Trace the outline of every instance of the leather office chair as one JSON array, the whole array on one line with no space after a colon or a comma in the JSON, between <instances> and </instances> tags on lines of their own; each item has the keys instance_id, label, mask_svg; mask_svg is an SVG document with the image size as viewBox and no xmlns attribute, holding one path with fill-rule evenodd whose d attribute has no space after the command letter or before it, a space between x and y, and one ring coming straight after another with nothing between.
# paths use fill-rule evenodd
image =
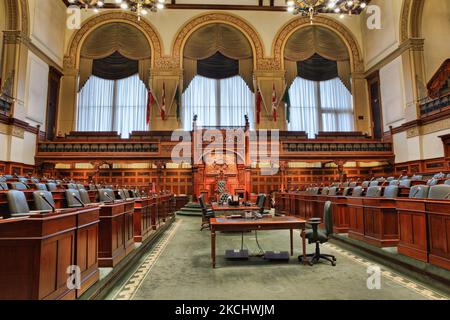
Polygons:
<instances>
[{"instance_id":1,"label":"leather office chair","mask_svg":"<svg viewBox=\"0 0 450 320\"><path fill-rule=\"evenodd\" d=\"M448 180L446 180L445 183L446 185L450 185L450 179Z\"/></svg>"},{"instance_id":2,"label":"leather office chair","mask_svg":"<svg viewBox=\"0 0 450 320\"><path fill-rule=\"evenodd\" d=\"M329 188L328 187L324 187L323 189L322 187L321 195L328 195L329 193Z\"/></svg>"},{"instance_id":3,"label":"leather office chair","mask_svg":"<svg viewBox=\"0 0 450 320\"><path fill-rule=\"evenodd\" d=\"M4 176L0 176L0 182L6 182L7 180Z\"/></svg>"},{"instance_id":4,"label":"leather office chair","mask_svg":"<svg viewBox=\"0 0 450 320\"><path fill-rule=\"evenodd\" d=\"M114 199L115 201L115 196L113 190L109 189L99 189L99 201L102 202L112 202Z\"/></svg>"},{"instance_id":5,"label":"leather office chair","mask_svg":"<svg viewBox=\"0 0 450 320\"><path fill-rule=\"evenodd\" d=\"M412 175L414 176L410 179L413 181L418 181L423 180L423 176L421 175Z\"/></svg>"},{"instance_id":6,"label":"leather office chair","mask_svg":"<svg viewBox=\"0 0 450 320\"><path fill-rule=\"evenodd\" d=\"M343 192L343 196L349 196L351 188L347 187L348 188L344 188Z\"/></svg>"},{"instance_id":7,"label":"leather office chair","mask_svg":"<svg viewBox=\"0 0 450 320\"><path fill-rule=\"evenodd\" d=\"M329 190L328 195L331 196L336 196L339 188L337 187L331 187Z\"/></svg>"},{"instance_id":8,"label":"leather office chair","mask_svg":"<svg viewBox=\"0 0 450 320\"><path fill-rule=\"evenodd\" d=\"M370 181L369 187L375 187L379 186L380 182L381 181L372 181L371 183Z\"/></svg>"},{"instance_id":9,"label":"leather office chair","mask_svg":"<svg viewBox=\"0 0 450 320\"><path fill-rule=\"evenodd\" d=\"M69 189L65 191L65 195L67 203L68 208L78 208L83 207L84 202L81 199L81 197L79 191L75 189ZM76 198L80 199L83 203L82 205Z\"/></svg>"},{"instance_id":10,"label":"leather office chair","mask_svg":"<svg viewBox=\"0 0 450 320\"><path fill-rule=\"evenodd\" d=\"M368 188L370 184L370 181L364 181L361 186L363 188Z\"/></svg>"},{"instance_id":11,"label":"leather office chair","mask_svg":"<svg viewBox=\"0 0 450 320\"><path fill-rule=\"evenodd\" d=\"M450 179L450 174L447 174L446 178L449 179Z\"/></svg>"},{"instance_id":12,"label":"leather office chair","mask_svg":"<svg viewBox=\"0 0 450 320\"><path fill-rule=\"evenodd\" d=\"M396 179L394 178L396 177L389 177L385 180L387 180L387 182L391 182Z\"/></svg>"},{"instance_id":13,"label":"leather office chair","mask_svg":"<svg viewBox=\"0 0 450 320\"><path fill-rule=\"evenodd\" d=\"M403 176L399 179L402 180L410 180L410 178L406 175L407 176Z\"/></svg>"},{"instance_id":14,"label":"leather office chair","mask_svg":"<svg viewBox=\"0 0 450 320\"><path fill-rule=\"evenodd\" d=\"M119 194L120 199L125 200L127 200L129 198L129 194L127 190L123 189L119 189L118 192L118 196Z\"/></svg>"},{"instance_id":15,"label":"leather office chair","mask_svg":"<svg viewBox=\"0 0 450 320\"><path fill-rule=\"evenodd\" d=\"M378 186L371 186L373 187L369 187L366 193L366 197L380 197L382 192L382 188Z\"/></svg>"},{"instance_id":16,"label":"leather office chair","mask_svg":"<svg viewBox=\"0 0 450 320\"><path fill-rule=\"evenodd\" d=\"M202 221L201 230L199 231L203 231L205 229L210 229L210 219L213 218L214 218L214 212L210 209L208 209L204 200L204 195L202 195L199 197L199 201L200 207L202 210Z\"/></svg>"},{"instance_id":17,"label":"leather office chair","mask_svg":"<svg viewBox=\"0 0 450 320\"><path fill-rule=\"evenodd\" d=\"M357 187L357 182L351 182L349 185L350 188L354 188Z\"/></svg>"},{"instance_id":18,"label":"leather office chair","mask_svg":"<svg viewBox=\"0 0 450 320\"><path fill-rule=\"evenodd\" d=\"M21 182L12 182L11 184L11 188L14 190L20 190L18 191L28 190L28 189L27 185Z\"/></svg>"},{"instance_id":19,"label":"leather office chair","mask_svg":"<svg viewBox=\"0 0 450 320\"><path fill-rule=\"evenodd\" d=\"M9 210L10 213L12 217L17 216L23 214L28 214L31 212L30 211L25 195L22 191L14 190L10 190L7 195Z\"/></svg>"},{"instance_id":20,"label":"leather office chair","mask_svg":"<svg viewBox=\"0 0 450 320\"><path fill-rule=\"evenodd\" d=\"M316 243L315 254L307 254L307 257L310 258L310 262L314 264L319 263L321 259L328 261L334 266L336 266L336 260L335 256L326 254L322 254L320 251L320 244L328 242L329 236L333 233L332 216L332 205L331 201L327 201L324 206L324 210L323 221L325 226L325 230L319 230L320 219L312 219L307 222L312 225L312 229L308 229L305 233L305 237L308 241L309 245L310 244ZM299 256L299 261L303 261L303 256Z\"/></svg>"},{"instance_id":21,"label":"leather office chair","mask_svg":"<svg viewBox=\"0 0 450 320\"><path fill-rule=\"evenodd\" d=\"M384 198L397 198L398 196L399 191L399 187L397 186L389 186L385 188L384 193Z\"/></svg>"},{"instance_id":22,"label":"leather office chair","mask_svg":"<svg viewBox=\"0 0 450 320\"><path fill-rule=\"evenodd\" d=\"M399 187L403 187L410 188L411 186L411 180L409 179L404 179L400 181L399 186Z\"/></svg>"},{"instance_id":23,"label":"leather office chair","mask_svg":"<svg viewBox=\"0 0 450 320\"><path fill-rule=\"evenodd\" d=\"M85 189L84 185L80 184L77 184L77 189L80 190L85 190Z\"/></svg>"},{"instance_id":24,"label":"leather office chair","mask_svg":"<svg viewBox=\"0 0 450 320\"><path fill-rule=\"evenodd\" d=\"M89 190L92 191L96 190L96 186L93 184L89 184Z\"/></svg>"},{"instance_id":25,"label":"leather office chair","mask_svg":"<svg viewBox=\"0 0 450 320\"><path fill-rule=\"evenodd\" d=\"M450 198L450 185L442 184L443 185L439 185L433 186L430 188L428 197L429 199L438 200L449 200Z\"/></svg>"},{"instance_id":26,"label":"leather office chair","mask_svg":"<svg viewBox=\"0 0 450 320\"><path fill-rule=\"evenodd\" d=\"M32 183L36 184L40 183L40 180L37 178L33 177L30 179Z\"/></svg>"},{"instance_id":27,"label":"leather office chair","mask_svg":"<svg viewBox=\"0 0 450 320\"><path fill-rule=\"evenodd\" d=\"M264 194L262 194L258 196L257 202L256 204L259 208L259 212L261 215L265 213L264 212L265 208L264 208L267 196Z\"/></svg>"},{"instance_id":28,"label":"leather office chair","mask_svg":"<svg viewBox=\"0 0 450 320\"><path fill-rule=\"evenodd\" d=\"M5 190L9 190L8 184L5 182L0 182L0 190L7 191Z\"/></svg>"},{"instance_id":29,"label":"leather office chair","mask_svg":"<svg viewBox=\"0 0 450 320\"><path fill-rule=\"evenodd\" d=\"M429 186L433 186L437 185L439 181L437 180L439 179L434 178L429 180L428 179L427 185Z\"/></svg>"},{"instance_id":30,"label":"leather office chair","mask_svg":"<svg viewBox=\"0 0 450 320\"><path fill-rule=\"evenodd\" d=\"M345 182L344 184L343 182L343 187L345 188L349 187L350 183L349 182Z\"/></svg>"},{"instance_id":31,"label":"leather office chair","mask_svg":"<svg viewBox=\"0 0 450 320\"><path fill-rule=\"evenodd\" d=\"M389 182L389 186L398 186L400 183L400 181L398 180L392 180Z\"/></svg>"},{"instance_id":32,"label":"leather office chair","mask_svg":"<svg viewBox=\"0 0 450 320\"><path fill-rule=\"evenodd\" d=\"M88 191L86 190L78 190L78 193L79 191L81 201L85 204L91 204L91 202Z\"/></svg>"},{"instance_id":33,"label":"leather office chair","mask_svg":"<svg viewBox=\"0 0 450 320\"><path fill-rule=\"evenodd\" d=\"M430 187L426 185L416 185L410 188L409 198L424 199L428 198L428 195Z\"/></svg>"},{"instance_id":34,"label":"leather office chair","mask_svg":"<svg viewBox=\"0 0 450 320\"><path fill-rule=\"evenodd\" d=\"M14 176L12 175L4 175L3 177L7 180L9 180L14 179Z\"/></svg>"},{"instance_id":35,"label":"leather office chair","mask_svg":"<svg viewBox=\"0 0 450 320\"><path fill-rule=\"evenodd\" d=\"M364 189L360 186L358 186L354 188L352 194L353 197L358 197L362 196L363 190Z\"/></svg>"},{"instance_id":36,"label":"leather office chair","mask_svg":"<svg viewBox=\"0 0 450 320\"><path fill-rule=\"evenodd\" d=\"M41 183L36 183L35 185L35 189L38 190L48 191L47 190L47 188L45 184Z\"/></svg>"},{"instance_id":37,"label":"leather office chair","mask_svg":"<svg viewBox=\"0 0 450 320\"><path fill-rule=\"evenodd\" d=\"M444 173L440 172L442 173L435 174L433 177L433 179L444 179L446 177Z\"/></svg>"},{"instance_id":38,"label":"leather office chair","mask_svg":"<svg viewBox=\"0 0 450 320\"><path fill-rule=\"evenodd\" d=\"M48 191L52 192L57 191L57 187L56 183L50 183L52 182L48 183L47 182L47 187Z\"/></svg>"},{"instance_id":39,"label":"leather office chair","mask_svg":"<svg viewBox=\"0 0 450 320\"><path fill-rule=\"evenodd\" d=\"M54 208L56 208L54 200L52 195L51 192L47 191L37 191L33 192L33 197L36 210L43 211L50 211ZM46 197L44 198L54 207L52 208L42 197Z\"/></svg>"},{"instance_id":40,"label":"leather office chair","mask_svg":"<svg viewBox=\"0 0 450 320\"><path fill-rule=\"evenodd\" d=\"M24 184L27 184L29 182L27 178L21 177L19 179L18 177L18 182L20 182Z\"/></svg>"},{"instance_id":41,"label":"leather office chair","mask_svg":"<svg viewBox=\"0 0 450 320\"><path fill-rule=\"evenodd\" d=\"M77 189L77 185L73 183L69 183L68 185L67 183L67 189Z\"/></svg>"},{"instance_id":42,"label":"leather office chair","mask_svg":"<svg viewBox=\"0 0 450 320\"><path fill-rule=\"evenodd\" d=\"M313 189L312 187L311 194L314 195L319 195L319 192L320 188L318 187L314 187Z\"/></svg>"}]
</instances>

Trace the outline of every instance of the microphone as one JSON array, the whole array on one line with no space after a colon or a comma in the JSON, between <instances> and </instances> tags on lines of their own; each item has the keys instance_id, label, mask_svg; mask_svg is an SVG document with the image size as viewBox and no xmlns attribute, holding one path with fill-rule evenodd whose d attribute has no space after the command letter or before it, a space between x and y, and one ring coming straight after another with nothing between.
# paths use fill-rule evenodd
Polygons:
<instances>
[{"instance_id":1,"label":"microphone","mask_svg":"<svg viewBox=\"0 0 450 320\"><path fill-rule=\"evenodd\" d=\"M110 202L113 203L114 203L114 199L106 192L104 192L104 196L106 196L109 200L110 198Z\"/></svg>"},{"instance_id":2,"label":"microphone","mask_svg":"<svg viewBox=\"0 0 450 320\"><path fill-rule=\"evenodd\" d=\"M72 192L72 196L73 196L75 200L77 200L78 203L81 204L82 207L86 207L85 206L84 202L79 199L74 192L73 194Z\"/></svg>"},{"instance_id":3,"label":"microphone","mask_svg":"<svg viewBox=\"0 0 450 320\"><path fill-rule=\"evenodd\" d=\"M450 191L444 198L444 200L450 200Z\"/></svg>"},{"instance_id":4,"label":"microphone","mask_svg":"<svg viewBox=\"0 0 450 320\"><path fill-rule=\"evenodd\" d=\"M56 209L55 206L50 203L45 196L45 194L44 193L40 193L40 197L51 207L53 213L55 213Z\"/></svg>"},{"instance_id":5,"label":"microphone","mask_svg":"<svg viewBox=\"0 0 450 320\"><path fill-rule=\"evenodd\" d=\"M0 186L1 190L5 190L5 189L1 183L0 182Z\"/></svg>"},{"instance_id":6,"label":"microphone","mask_svg":"<svg viewBox=\"0 0 450 320\"><path fill-rule=\"evenodd\" d=\"M420 188L421 187L417 188L416 192L413 194L412 198L415 198L417 195L422 189Z\"/></svg>"}]
</instances>

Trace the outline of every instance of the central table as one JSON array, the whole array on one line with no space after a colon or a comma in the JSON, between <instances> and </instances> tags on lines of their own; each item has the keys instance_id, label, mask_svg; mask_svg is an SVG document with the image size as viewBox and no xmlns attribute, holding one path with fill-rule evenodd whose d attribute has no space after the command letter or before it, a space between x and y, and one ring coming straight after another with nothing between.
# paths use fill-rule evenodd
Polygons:
<instances>
[{"instance_id":1,"label":"central table","mask_svg":"<svg viewBox=\"0 0 450 320\"><path fill-rule=\"evenodd\" d=\"M212 209L216 216L220 216L231 215L234 213L242 213L246 211L259 211L261 207L255 206L245 206L241 205L237 206L222 205L216 204L212 204Z\"/></svg>"},{"instance_id":2,"label":"central table","mask_svg":"<svg viewBox=\"0 0 450 320\"><path fill-rule=\"evenodd\" d=\"M306 220L295 217L276 217L272 218L266 218L257 220L245 219L212 218L210 222L211 228L211 256L213 269L216 265L216 231L235 232L260 231L261 230L290 230L290 235L291 257L293 254L293 230L297 229L301 230L300 235L302 239L302 254L304 263L308 263L308 260L306 256L306 244L304 232L306 227Z\"/></svg>"}]
</instances>

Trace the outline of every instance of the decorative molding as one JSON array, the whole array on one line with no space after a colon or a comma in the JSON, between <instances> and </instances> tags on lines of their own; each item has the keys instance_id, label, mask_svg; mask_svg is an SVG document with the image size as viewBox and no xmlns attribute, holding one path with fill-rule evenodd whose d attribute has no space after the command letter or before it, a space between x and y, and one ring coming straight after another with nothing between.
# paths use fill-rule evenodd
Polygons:
<instances>
[{"instance_id":1,"label":"decorative molding","mask_svg":"<svg viewBox=\"0 0 450 320\"><path fill-rule=\"evenodd\" d=\"M400 22L400 41L403 42L411 38L417 38L421 37L421 20L423 9L424 4L424 0L404 0L401 11Z\"/></svg>"},{"instance_id":2,"label":"decorative molding","mask_svg":"<svg viewBox=\"0 0 450 320\"><path fill-rule=\"evenodd\" d=\"M82 45L87 36L94 30L102 25L117 22L127 23L134 26L138 29L141 30L148 40L152 51L152 69L155 65L166 66L168 62L164 60L161 60L163 51L163 46L161 38L154 27L145 19L137 20L135 15L131 13L120 11L110 11L91 18L84 22L82 26L73 36L68 47L68 51L64 58L64 70L74 70L78 69L79 59L79 54Z\"/></svg>"},{"instance_id":3,"label":"decorative molding","mask_svg":"<svg viewBox=\"0 0 450 320\"><path fill-rule=\"evenodd\" d=\"M191 34L203 26L214 23L221 23L228 24L237 28L248 38L253 50L256 69L263 68L274 68L272 59L264 59L265 56L263 43L257 31L246 21L234 14L214 12L212 13L203 14L189 21L180 28L173 44L172 53L173 64L178 67L182 66L183 49L186 42Z\"/></svg>"},{"instance_id":4,"label":"decorative molding","mask_svg":"<svg viewBox=\"0 0 450 320\"><path fill-rule=\"evenodd\" d=\"M333 31L342 38L348 47L351 54L352 68L352 72L364 72L364 65L360 48L351 31L345 26L333 19L322 16L318 16L314 18L314 25L317 25L325 27ZM287 42L291 35L300 28L311 26L311 22L309 17L299 17L301 18L296 18L287 23L278 33L273 44L273 54L276 66L280 69L284 66L284 49Z\"/></svg>"},{"instance_id":5,"label":"decorative molding","mask_svg":"<svg viewBox=\"0 0 450 320\"><path fill-rule=\"evenodd\" d=\"M27 122L11 117L5 116L0 114L0 133L13 136L18 137L23 139L25 132L28 132L37 135L39 131L41 134L46 134L36 128L31 126Z\"/></svg>"},{"instance_id":6,"label":"decorative molding","mask_svg":"<svg viewBox=\"0 0 450 320\"><path fill-rule=\"evenodd\" d=\"M450 129L450 109L444 111L421 118L404 124L396 128L391 128L392 135L401 133L402 132L406 132L408 138L416 137L416 136L428 134L448 129Z\"/></svg>"}]
</instances>

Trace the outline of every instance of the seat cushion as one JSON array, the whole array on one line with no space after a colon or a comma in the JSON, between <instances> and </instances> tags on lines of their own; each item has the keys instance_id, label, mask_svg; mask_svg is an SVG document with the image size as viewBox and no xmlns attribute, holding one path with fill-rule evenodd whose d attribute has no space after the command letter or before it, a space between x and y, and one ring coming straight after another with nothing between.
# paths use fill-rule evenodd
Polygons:
<instances>
[{"instance_id":1,"label":"seat cushion","mask_svg":"<svg viewBox=\"0 0 450 320\"><path fill-rule=\"evenodd\" d=\"M444 185L440 185L432 186L430 189L428 198L430 199L439 200L445 200L450 198L450 185L442 184Z\"/></svg>"},{"instance_id":2,"label":"seat cushion","mask_svg":"<svg viewBox=\"0 0 450 320\"><path fill-rule=\"evenodd\" d=\"M423 199L428 198L429 189L430 187L426 185L416 185L410 188L409 198Z\"/></svg>"},{"instance_id":3,"label":"seat cushion","mask_svg":"<svg viewBox=\"0 0 450 320\"><path fill-rule=\"evenodd\" d=\"M7 195L9 210L11 214L11 215L18 214L29 213L30 211L25 195L22 191L14 190L10 190Z\"/></svg>"},{"instance_id":4,"label":"seat cushion","mask_svg":"<svg viewBox=\"0 0 450 320\"><path fill-rule=\"evenodd\" d=\"M384 197L387 198L397 198L398 196L399 191L399 187L397 186L389 186L385 188L384 193Z\"/></svg>"},{"instance_id":5,"label":"seat cushion","mask_svg":"<svg viewBox=\"0 0 450 320\"><path fill-rule=\"evenodd\" d=\"M381 196L382 188L377 186L371 186L373 187L369 187L366 194L367 197L379 197Z\"/></svg>"}]
</instances>

